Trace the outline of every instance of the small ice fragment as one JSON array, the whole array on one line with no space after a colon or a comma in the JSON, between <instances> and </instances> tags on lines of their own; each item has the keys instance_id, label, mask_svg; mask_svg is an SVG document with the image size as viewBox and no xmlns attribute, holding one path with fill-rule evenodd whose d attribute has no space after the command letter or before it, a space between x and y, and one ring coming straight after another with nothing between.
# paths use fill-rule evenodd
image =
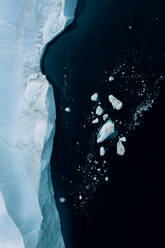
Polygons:
<instances>
[{"instance_id":1,"label":"small ice fragment","mask_svg":"<svg viewBox=\"0 0 165 248\"><path fill-rule=\"evenodd\" d=\"M67 112L71 112L71 109L68 107L66 107L65 110Z\"/></svg>"},{"instance_id":2,"label":"small ice fragment","mask_svg":"<svg viewBox=\"0 0 165 248\"><path fill-rule=\"evenodd\" d=\"M108 114L104 114L103 117L104 122L106 119L108 119L109 115Z\"/></svg>"},{"instance_id":3,"label":"small ice fragment","mask_svg":"<svg viewBox=\"0 0 165 248\"><path fill-rule=\"evenodd\" d=\"M126 137L122 137L118 140L122 142L126 142Z\"/></svg>"},{"instance_id":4,"label":"small ice fragment","mask_svg":"<svg viewBox=\"0 0 165 248\"><path fill-rule=\"evenodd\" d=\"M114 81L114 77L112 76L109 77L109 82L110 82Z\"/></svg>"},{"instance_id":5,"label":"small ice fragment","mask_svg":"<svg viewBox=\"0 0 165 248\"><path fill-rule=\"evenodd\" d=\"M125 148L121 141L118 141L117 146L117 154L121 156L123 156L125 152Z\"/></svg>"},{"instance_id":6,"label":"small ice fragment","mask_svg":"<svg viewBox=\"0 0 165 248\"><path fill-rule=\"evenodd\" d=\"M105 154L105 149L102 145L102 147L100 147L100 156L104 156Z\"/></svg>"},{"instance_id":7,"label":"small ice fragment","mask_svg":"<svg viewBox=\"0 0 165 248\"><path fill-rule=\"evenodd\" d=\"M93 120L92 123L93 124L97 124L99 121L99 119L97 118Z\"/></svg>"},{"instance_id":8,"label":"small ice fragment","mask_svg":"<svg viewBox=\"0 0 165 248\"><path fill-rule=\"evenodd\" d=\"M94 93L91 97L92 102L93 101L97 101L96 102L99 100L99 96L98 93Z\"/></svg>"},{"instance_id":9,"label":"small ice fragment","mask_svg":"<svg viewBox=\"0 0 165 248\"><path fill-rule=\"evenodd\" d=\"M82 196L80 194L79 196L79 200L82 200Z\"/></svg>"},{"instance_id":10,"label":"small ice fragment","mask_svg":"<svg viewBox=\"0 0 165 248\"><path fill-rule=\"evenodd\" d=\"M67 200L63 197L62 197L58 200L62 203L63 203Z\"/></svg>"},{"instance_id":11,"label":"small ice fragment","mask_svg":"<svg viewBox=\"0 0 165 248\"><path fill-rule=\"evenodd\" d=\"M130 24L129 27L130 31L132 28L132 26Z\"/></svg>"},{"instance_id":12,"label":"small ice fragment","mask_svg":"<svg viewBox=\"0 0 165 248\"><path fill-rule=\"evenodd\" d=\"M123 107L123 103L115 97L113 95L109 95L109 101L112 105L113 108L117 110L119 110Z\"/></svg>"},{"instance_id":13,"label":"small ice fragment","mask_svg":"<svg viewBox=\"0 0 165 248\"><path fill-rule=\"evenodd\" d=\"M94 180L96 181L97 179L96 175L93 179Z\"/></svg>"},{"instance_id":14,"label":"small ice fragment","mask_svg":"<svg viewBox=\"0 0 165 248\"><path fill-rule=\"evenodd\" d=\"M105 181L108 182L109 181L109 177L105 177Z\"/></svg>"},{"instance_id":15,"label":"small ice fragment","mask_svg":"<svg viewBox=\"0 0 165 248\"><path fill-rule=\"evenodd\" d=\"M108 138L115 133L115 128L114 124L111 120L107 120L106 122L99 131L97 137L97 143L99 143L103 142Z\"/></svg>"},{"instance_id":16,"label":"small ice fragment","mask_svg":"<svg viewBox=\"0 0 165 248\"><path fill-rule=\"evenodd\" d=\"M96 115L97 115L101 116L104 112L104 111L101 106L98 106L96 109Z\"/></svg>"}]
</instances>

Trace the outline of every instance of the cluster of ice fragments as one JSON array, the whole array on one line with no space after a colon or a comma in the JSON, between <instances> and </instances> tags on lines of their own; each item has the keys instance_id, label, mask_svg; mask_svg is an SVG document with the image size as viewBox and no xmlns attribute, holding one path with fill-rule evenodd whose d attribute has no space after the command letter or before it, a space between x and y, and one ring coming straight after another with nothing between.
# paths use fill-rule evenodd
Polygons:
<instances>
[{"instance_id":1,"label":"cluster of ice fragments","mask_svg":"<svg viewBox=\"0 0 165 248\"><path fill-rule=\"evenodd\" d=\"M104 114L104 110L100 105L101 105L100 101L98 104L100 104L97 106L96 107L96 114L98 117L93 120L91 124L95 124L99 123L99 117L102 116L104 123L98 131L97 136L97 144L102 143L107 140L117 135L117 131L115 129L115 123L110 119L108 114ZM119 110L123 107L123 103L114 96L110 94L108 98L114 110ZM117 154L120 155L124 155L125 151L125 150L124 146L122 142L125 142L127 138L123 137L119 139L119 140L117 143ZM98 93L94 93L91 97L91 100L95 102L98 102L99 100L99 95ZM106 152L104 146L101 146L100 149L100 156L104 156ZM110 75L109 80L110 82L114 80L114 77Z\"/></svg>"},{"instance_id":2,"label":"cluster of ice fragments","mask_svg":"<svg viewBox=\"0 0 165 248\"><path fill-rule=\"evenodd\" d=\"M0 195L0 247L7 248L43 248L47 247L52 248L63 248L64 244L61 232L59 217L55 203L49 165L55 129L55 105L52 88L40 70L40 60L47 42L48 42L62 31L68 24L72 22L77 1L73 0L68 1L62 0L1 0L0 5L0 51L1 55L0 66L0 75L1 79L0 90Z\"/></svg>"}]
</instances>

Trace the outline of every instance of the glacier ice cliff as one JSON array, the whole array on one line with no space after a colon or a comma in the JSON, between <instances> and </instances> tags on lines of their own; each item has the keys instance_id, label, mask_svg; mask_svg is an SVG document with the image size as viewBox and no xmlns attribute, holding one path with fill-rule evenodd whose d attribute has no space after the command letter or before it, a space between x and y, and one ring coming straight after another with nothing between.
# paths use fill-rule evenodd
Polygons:
<instances>
[{"instance_id":1,"label":"glacier ice cliff","mask_svg":"<svg viewBox=\"0 0 165 248\"><path fill-rule=\"evenodd\" d=\"M50 159L55 129L55 104L52 88L40 70L40 60L45 47L48 42L62 32L67 25L71 23L74 18L74 12L77 4L76 0L43 0L2 0L0 3L0 52L1 56L0 63L0 168L0 247L7 248L47 248L63 248L64 244L60 226L60 222L54 199L54 195L50 173Z\"/></svg>"}]
</instances>

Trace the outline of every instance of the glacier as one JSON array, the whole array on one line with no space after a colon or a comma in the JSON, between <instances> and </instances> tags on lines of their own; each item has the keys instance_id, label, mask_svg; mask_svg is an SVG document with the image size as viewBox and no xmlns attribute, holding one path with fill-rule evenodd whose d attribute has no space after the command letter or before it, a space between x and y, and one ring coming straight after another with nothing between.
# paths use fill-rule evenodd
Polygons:
<instances>
[{"instance_id":1,"label":"glacier","mask_svg":"<svg viewBox=\"0 0 165 248\"><path fill-rule=\"evenodd\" d=\"M77 0L1 0L0 5L0 55L1 53L0 65L0 159L0 247L7 248L61 248L65 247L61 232L60 221L54 198L54 194L51 180L50 169L50 160L55 130L55 120L56 116L55 107L55 102L52 87L40 70L40 62L47 44L60 33L73 21Z\"/></svg>"}]
</instances>

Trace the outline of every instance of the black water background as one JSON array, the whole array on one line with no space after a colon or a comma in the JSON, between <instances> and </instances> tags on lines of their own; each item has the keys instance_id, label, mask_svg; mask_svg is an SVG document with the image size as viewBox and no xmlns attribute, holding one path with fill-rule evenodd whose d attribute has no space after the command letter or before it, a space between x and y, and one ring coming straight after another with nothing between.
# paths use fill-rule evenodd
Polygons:
<instances>
[{"instance_id":1,"label":"black water background","mask_svg":"<svg viewBox=\"0 0 165 248\"><path fill-rule=\"evenodd\" d=\"M150 112L146 114L143 124L143 128L137 129L135 133L129 138L126 156L113 165L112 184L100 188L90 203L88 210L89 217L76 213L70 211L69 206L64 207L59 204L57 200L61 193L73 191L67 183L61 181L61 176L66 176L71 177L73 173L72 161L68 150L80 131L79 127L82 121L79 113L83 107L84 111L89 107L89 100L91 93L98 89L98 78L102 77L103 72L106 65L113 67L116 62L117 54L123 49L129 49L133 47L140 49L142 48L147 57L151 53L154 57L156 68L162 72L164 66L162 56L165 52L164 19L164 5L162 1L110 1L88 0L85 6L82 6L82 11L78 16L76 21L68 29L49 45L44 55L42 65L42 69L53 86L57 107L57 126L52 158L52 175L57 202L61 217L63 232L67 248L73 247L77 248L86 247L115 247L134 246L147 247L154 242L157 247L161 247L164 240L164 203L163 199L165 186L164 179L165 173L163 159L160 154L161 150L160 138L163 134L164 123L163 121L164 109L161 108L164 97L164 90L156 104ZM71 121L66 130L64 125L65 117L60 115L60 107L67 102L73 102L68 97L65 91L64 78L64 66L71 62L74 72L71 76L72 82L72 93L76 103L75 107L76 115L72 114ZM131 34L128 28L129 24L134 28ZM160 23L156 24L155 19L158 15Z\"/></svg>"}]
</instances>

